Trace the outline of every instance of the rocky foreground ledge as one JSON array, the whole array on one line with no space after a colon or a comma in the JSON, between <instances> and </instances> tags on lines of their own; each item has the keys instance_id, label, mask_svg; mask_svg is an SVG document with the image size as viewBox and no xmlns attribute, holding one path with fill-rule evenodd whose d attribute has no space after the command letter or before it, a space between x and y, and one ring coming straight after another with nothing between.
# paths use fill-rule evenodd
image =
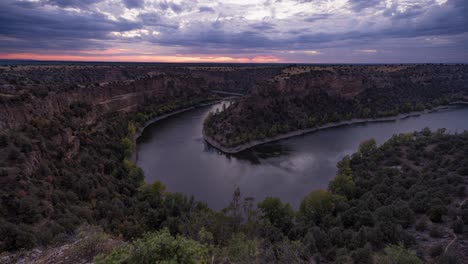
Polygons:
<instances>
[{"instance_id":1,"label":"rocky foreground ledge","mask_svg":"<svg viewBox=\"0 0 468 264\"><path fill-rule=\"evenodd\" d=\"M206 142L207 142L212 146L221 151L228 154L236 154L256 146L277 141L310 133L325 129L356 124L372 123L381 122L387 122L399 120L407 118L421 115L439 111L457 105L468 105L468 102L462 101L457 101L444 106L440 106L432 109L428 109L423 111L413 112L398 115L394 116L377 118L359 119L354 119L331 123L321 126L317 127L298 130L278 135L274 137L268 138L261 140L255 140L239 145L231 147L222 146L221 144L212 138L207 135L203 129L203 136Z\"/></svg>"}]
</instances>

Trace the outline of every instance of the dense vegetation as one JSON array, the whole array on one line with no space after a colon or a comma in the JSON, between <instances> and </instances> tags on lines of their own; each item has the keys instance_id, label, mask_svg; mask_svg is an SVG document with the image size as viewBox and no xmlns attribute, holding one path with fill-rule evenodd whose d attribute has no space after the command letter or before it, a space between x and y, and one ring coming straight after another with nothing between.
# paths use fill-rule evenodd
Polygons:
<instances>
[{"instance_id":1,"label":"dense vegetation","mask_svg":"<svg viewBox=\"0 0 468 264\"><path fill-rule=\"evenodd\" d=\"M468 93L468 65L420 65L411 67L361 66L347 66L318 69L299 68L302 72L259 85L249 94L230 106L227 110L210 115L205 124L205 134L223 146L228 147L236 146L254 140L262 140L296 130L319 127L325 124L358 118L372 118L393 116L398 114L430 109L456 101L466 100Z\"/></svg>"},{"instance_id":2,"label":"dense vegetation","mask_svg":"<svg viewBox=\"0 0 468 264\"><path fill-rule=\"evenodd\" d=\"M148 98L148 106L141 109L138 114L129 117L116 113L103 116L98 127L83 127L84 120L91 109L89 105L77 103L71 106L69 111L25 125L21 130L12 130L0 133L0 179L2 186L0 209L1 214L0 223L0 249L5 250L12 250L48 244L52 239L63 239L78 226L85 222L103 225L109 232L121 233L130 237L149 229L145 225L159 224L173 213L165 213L172 210L170 205L166 208L162 208L160 203L150 204L146 196L147 187L141 187L144 173L131 162L130 156L134 147L133 138L137 128L153 117L189 106L206 102L205 98L188 98L163 104ZM63 138L61 129L78 130L79 150L75 153L68 153L75 143L72 136ZM180 206L189 211L195 203L187 198L175 194L166 196L168 200L180 200ZM38 162L38 169L30 172L31 162ZM177 222L178 211L173 216Z\"/></svg>"},{"instance_id":3,"label":"dense vegetation","mask_svg":"<svg viewBox=\"0 0 468 264\"><path fill-rule=\"evenodd\" d=\"M147 121L157 116L179 109L213 100L209 93L189 90L184 93L165 94L159 97L149 97L132 113L114 112L98 115L93 105L84 101L73 102L65 111L35 118L19 127L0 130L0 252L67 242L75 233L80 240L80 227L85 223L102 228L107 235L85 233L74 256L107 252L98 247L109 236L131 241L116 247L112 252L98 256L95 261L99 263L150 263L157 260L163 263L276 263L307 263L311 261L343 263L418 263L431 260L444 263L468 262L466 253L457 241L466 240L468 219L468 203L459 206L465 200L468 171L468 133L452 135L427 130L405 135L396 135L379 148L372 139L362 143L357 153L343 159L338 165L339 171L327 190L316 190L305 196L297 211L274 196L257 203L250 198L243 198L237 189L230 204L221 211L211 210L208 206L182 194L168 192L162 183L145 184L141 170L132 163L131 155L135 147L134 136ZM456 233L458 237L449 249L445 248ZM340 103L333 99L330 104Z\"/></svg>"},{"instance_id":4,"label":"dense vegetation","mask_svg":"<svg viewBox=\"0 0 468 264\"><path fill-rule=\"evenodd\" d=\"M297 212L277 198L267 198L256 206L248 198L243 200L238 189L234 194L233 199L229 206L220 213L201 207L171 232L178 237L171 237L167 230L156 233L149 233L130 244L118 248L108 255L98 257L99 263L148 263L152 258L170 262L189 258L184 263L228 262L233 263L305 263L313 259L319 262L352 263L421 263L425 261L434 261L438 263L464 263L467 259L466 251L457 247L455 242L447 252L437 250L446 246L453 232L458 233L458 240L465 240L467 235L465 226L468 222L468 205L457 206L465 199L468 173L468 133L456 135L445 135L442 129L433 133L427 129L420 132L397 135L378 148L372 139L362 143L357 153L343 159L338 165L339 170L335 179L330 182L329 189L313 191L303 199ZM157 183L151 194L164 197L161 185ZM168 249L164 253L153 255L162 248ZM421 237L430 244L421 244Z\"/></svg>"}]
</instances>

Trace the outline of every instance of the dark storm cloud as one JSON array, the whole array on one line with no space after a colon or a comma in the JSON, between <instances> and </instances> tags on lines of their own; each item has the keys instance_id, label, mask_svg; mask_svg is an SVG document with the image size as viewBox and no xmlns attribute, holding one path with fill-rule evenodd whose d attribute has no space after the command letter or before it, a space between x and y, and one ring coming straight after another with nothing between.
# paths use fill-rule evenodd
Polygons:
<instances>
[{"instance_id":1,"label":"dark storm cloud","mask_svg":"<svg viewBox=\"0 0 468 264\"><path fill-rule=\"evenodd\" d=\"M461 0L454 0L443 6L435 6L423 12L417 6L402 13L395 12L391 19L391 26L373 28L365 27L338 33L319 32L312 33L308 32L306 27L299 27L283 28L278 36L272 37L265 33L273 29L277 30L276 24L264 22L250 24L243 32L231 32L225 28L226 24L218 20L210 26L199 24L195 24L190 27L173 32L169 35L162 35L148 40L153 43L163 45L177 45L187 47L212 47L234 49L252 49L250 48L277 50L306 49L311 47L322 48L329 46L340 45L374 43L382 39L395 38L412 38L424 36L450 36L468 32L467 25L467 17L465 13L467 4L463 4ZM325 18L329 15L318 15L311 18L312 22ZM415 21L411 20L416 17Z\"/></svg>"},{"instance_id":2,"label":"dark storm cloud","mask_svg":"<svg viewBox=\"0 0 468 264\"><path fill-rule=\"evenodd\" d=\"M169 9L176 13L179 13L183 11L184 9L183 5L181 4L177 4L173 2L164 0L159 3L159 7L164 10L169 10Z\"/></svg>"},{"instance_id":3,"label":"dark storm cloud","mask_svg":"<svg viewBox=\"0 0 468 264\"><path fill-rule=\"evenodd\" d=\"M426 11L422 6L417 5L413 6L412 6L403 12L398 11L396 7L397 6L394 6L385 10L384 13L385 16L390 17L395 20L408 19L412 18L416 18L420 16L426 12Z\"/></svg>"},{"instance_id":4,"label":"dark storm cloud","mask_svg":"<svg viewBox=\"0 0 468 264\"><path fill-rule=\"evenodd\" d=\"M79 7L84 8L89 5L97 3L102 1L104 0L49 0L47 1L41 1L43 2L47 2L48 4L55 5L61 7Z\"/></svg>"},{"instance_id":5,"label":"dark storm cloud","mask_svg":"<svg viewBox=\"0 0 468 264\"><path fill-rule=\"evenodd\" d=\"M141 21L142 25L148 26L156 28L162 28L176 30L179 28L179 24L175 21L166 21L163 16L164 15L154 12L148 12L144 13L140 13L138 17Z\"/></svg>"},{"instance_id":6,"label":"dark storm cloud","mask_svg":"<svg viewBox=\"0 0 468 264\"><path fill-rule=\"evenodd\" d=\"M123 0L123 2L127 8L131 9L134 8L139 8L143 7L144 3L144 0Z\"/></svg>"},{"instance_id":7,"label":"dark storm cloud","mask_svg":"<svg viewBox=\"0 0 468 264\"><path fill-rule=\"evenodd\" d=\"M200 7L199 8L199 12L203 12L201 13L205 12L209 13L213 13L216 11L212 8L207 6L202 6Z\"/></svg>"},{"instance_id":8,"label":"dark storm cloud","mask_svg":"<svg viewBox=\"0 0 468 264\"><path fill-rule=\"evenodd\" d=\"M250 24L250 28L260 31L269 31L275 28L275 25L271 23L263 22L259 23L255 23L251 25Z\"/></svg>"},{"instance_id":9,"label":"dark storm cloud","mask_svg":"<svg viewBox=\"0 0 468 264\"><path fill-rule=\"evenodd\" d=\"M184 32L183 34L174 34L170 36L159 36L149 40L156 44L171 46L196 47L228 48L237 49L256 48L269 47L273 48L275 44L272 40L259 32L251 31L247 31L236 33L229 33L221 29L213 28L209 30Z\"/></svg>"},{"instance_id":10,"label":"dark storm cloud","mask_svg":"<svg viewBox=\"0 0 468 264\"><path fill-rule=\"evenodd\" d=\"M221 2L216 2L216 11L210 7L208 2L200 3L189 1L176 3L166 0L153 2L141 0L123 0L119 3L89 0L46 0L39 2L21 2L9 0L0 0L0 51L10 51L25 52L33 50L45 52L52 50L63 50L100 49L123 43L140 43L188 50L192 52L209 53L208 50L250 53L261 51L311 50L331 47L353 49L376 43L382 48L393 39L406 39L444 36L450 41L457 43L450 45L466 52L466 38L454 38L468 32L468 0L449 0L446 4L439 5L434 2L421 2L415 1L400 9L396 0L391 6L385 6L381 0L350 0L343 11L331 12L324 9L323 13L301 12L282 19L268 18L246 19L254 7L247 5L225 5ZM299 0L295 3L305 3L312 2L315 6L328 1L324 0ZM132 34L119 35L109 33L130 31L136 29L146 29ZM273 9L279 1L270 0L261 3ZM121 16L128 17L129 12L136 21L125 20ZM354 17L348 15L350 10L356 12ZM68 6L80 12L67 11ZM112 14L115 19L110 19L107 14Z\"/></svg>"},{"instance_id":11,"label":"dark storm cloud","mask_svg":"<svg viewBox=\"0 0 468 264\"><path fill-rule=\"evenodd\" d=\"M304 21L309 22L313 22L330 18L333 15L329 14L321 14L311 15L307 15L303 13L297 15L303 16L307 16L308 17L304 18Z\"/></svg>"},{"instance_id":12,"label":"dark storm cloud","mask_svg":"<svg viewBox=\"0 0 468 264\"><path fill-rule=\"evenodd\" d=\"M349 2L351 5L353 10L358 12L367 8L370 8L375 7L380 4L381 4L382 0L350 0Z\"/></svg>"},{"instance_id":13,"label":"dark storm cloud","mask_svg":"<svg viewBox=\"0 0 468 264\"><path fill-rule=\"evenodd\" d=\"M113 22L100 13L88 12L79 13L60 10L47 9L39 8L39 5L25 5L10 1L1 1L0 4L0 36L5 36L14 39L10 45L17 49L22 47L29 48L33 46L39 48L47 48L64 50L72 48L78 49L87 47L106 46L106 42L96 42L99 40L107 40L109 32L118 32L132 30L141 26L137 23L122 19ZM8 46L8 43L2 46Z\"/></svg>"}]
</instances>

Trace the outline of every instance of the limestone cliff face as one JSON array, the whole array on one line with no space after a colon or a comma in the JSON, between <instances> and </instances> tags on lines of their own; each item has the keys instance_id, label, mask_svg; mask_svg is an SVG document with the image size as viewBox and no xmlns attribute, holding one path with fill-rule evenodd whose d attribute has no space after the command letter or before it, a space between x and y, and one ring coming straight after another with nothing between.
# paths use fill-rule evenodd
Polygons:
<instances>
[{"instance_id":1,"label":"limestone cliff face","mask_svg":"<svg viewBox=\"0 0 468 264\"><path fill-rule=\"evenodd\" d=\"M56 92L50 92L46 97L33 96L20 100L5 100L0 106L0 129L9 129L18 127L22 124L27 123L36 118L46 117L65 110L70 109L70 106L75 103L85 103L91 105L95 109L94 114L89 115L89 122L92 122L95 117L109 112L120 111L133 111L148 98L153 97L174 97L181 96L200 95L207 92L205 82L201 79L189 76L157 75L158 76L144 77L133 81L123 81L113 82L102 85L90 85L70 91Z\"/></svg>"},{"instance_id":2,"label":"limestone cliff face","mask_svg":"<svg viewBox=\"0 0 468 264\"><path fill-rule=\"evenodd\" d=\"M67 84L56 83L54 88L45 87L44 83L34 84L13 82L5 85L0 78L0 136L8 133L10 129L18 138L20 143L24 130L26 140L13 148L13 143L6 146L0 146L0 172L9 176L0 178L0 183L14 183L11 179L21 171L25 176L29 177L36 174L43 164L50 160L62 160L69 164L73 164L87 146L98 143L93 142L93 134L106 134L106 118L116 118L125 120L127 112L135 111L143 104L162 104L195 98L201 98L208 95L208 89L204 80L190 75L158 74L140 77L133 80L115 81L104 84L89 84L75 87L71 89L65 89ZM38 92L34 89L48 88L46 93ZM104 116L109 113L118 113L118 115ZM101 172L103 164L97 164Z\"/></svg>"},{"instance_id":3,"label":"limestone cliff face","mask_svg":"<svg viewBox=\"0 0 468 264\"><path fill-rule=\"evenodd\" d=\"M275 80L275 85L281 92L291 94L289 93L302 92L312 92L321 90L325 91L331 95L339 95L345 97L352 97L362 92L364 89L363 83L365 79L365 74L354 72L337 72L333 70L320 70L318 71L313 71L287 76L278 76Z\"/></svg>"}]
</instances>

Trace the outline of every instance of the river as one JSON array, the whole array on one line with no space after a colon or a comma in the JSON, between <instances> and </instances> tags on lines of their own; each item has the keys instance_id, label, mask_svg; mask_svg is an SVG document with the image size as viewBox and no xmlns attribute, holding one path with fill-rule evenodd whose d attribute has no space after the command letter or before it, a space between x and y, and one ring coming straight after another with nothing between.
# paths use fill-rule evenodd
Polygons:
<instances>
[{"instance_id":1,"label":"river","mask_svg":"<svg viewBox=\"0 0 468 264\"><path fill-rule=\"evenodd\" d=\"M312 190L327 188L329 182L336 173L336 163L346 155L354 153L362 141L373 137L380 144L390 138L392 134L410 132L428 127L432 129L445 128L451 133L462 132L468 129L468 107L455 107L437 112L395 121L351 125L328 129L255 147L237 155L226 155L209 146L202 138L202 129L203 121L210 111L221 110L222 103L200 108L164 119L147 127L137 141L138 160L136 164L144 170L146 182L152 183L159 180L166 185L168 191L193 195L197 200L205 202L213 209L220 209L227 206L236 187L240 188L243 197L253 197L257 203L268 196L280 197L282 201L291 203L296 209L303 197Z\"/></svg>"}]
</instances>

